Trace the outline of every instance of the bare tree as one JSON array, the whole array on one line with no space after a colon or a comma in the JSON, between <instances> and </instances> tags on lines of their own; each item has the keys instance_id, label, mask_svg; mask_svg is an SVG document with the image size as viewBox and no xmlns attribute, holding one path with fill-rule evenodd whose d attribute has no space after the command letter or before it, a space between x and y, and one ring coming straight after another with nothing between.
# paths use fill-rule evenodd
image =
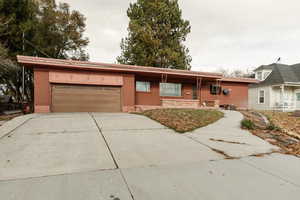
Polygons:
<instances>
[{"instance_id":1,"label":"bare tree","mask_svg":"<svg viewBox=\"0 0 300 200\"><path fill-rule=\"evenodd\" d=\"M246 70L242 70L238 69L232 70L224 68L219 68L219 69L215 71L224 75L222 76L229 77L237 77L248 78L252 78L253 76L253 69L251 68L247 68Z\"/></svg>"}]
</instances>

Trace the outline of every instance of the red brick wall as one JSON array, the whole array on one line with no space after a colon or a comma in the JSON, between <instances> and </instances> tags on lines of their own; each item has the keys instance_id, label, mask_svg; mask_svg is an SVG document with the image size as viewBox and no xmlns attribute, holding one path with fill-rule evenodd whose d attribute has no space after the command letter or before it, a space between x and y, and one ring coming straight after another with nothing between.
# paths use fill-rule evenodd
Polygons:
<instances>
[{"instance_id":1,"label":"red brick wall","mask_svg":"<svg viewBox=\"0 0 300 200\"><path fill-rule=\"evenodd\" d=\"M230 89L231 91L229 95L228 96L222 95L221 99L220 100L221 104L232 104L238 107L243 108L248 108L248 84L228 82L224 82L222 85L223 88Z\"/></svg>"},{"instance_id":2,"label":"red brick wall","mask_svg":"<svg viewBox=\"0 0 300 200\"><path fill-rule=\"evenodd\" d=\"M182 96L180 97L160 97L159 82L159 80L154 80L145 78L141 78L137 77L136 81L149 81L150 83L151 89L150 87L150 92L136 92L135 101L136 105L146 105L157 106L161 105L161 99L193 99L193 84L186 83L182 84ZM173 82L176 83L176 82L180 83L180 81L172 80L173 81L167 81L171 83Z\"/></svg>"},{"instance_id":3,"label":"red brick wall","mask_svg":"<svg viewBox=\"0 0 300 200\"><path fill-rule=\"evenodd\" d=\"M159 83L155 81L150 81L150 92L136 92L135 95L136 95L135 98L136 102L135 100L136 105L146 105L157 106L161 105L159 91Z\"/></svg>"},{"instance_id":4,"label":"red brick wall","mask_svg":"<svg viewBox=\"0 0 300 200\"><path fill-rule=\"evenodd\" d=\"M201 94L201 101L203 102L207 100L220 100L220 105L225 104L232 104L240 108L247 108L248 106L248 85L247 83L223 82L221 83L222 89L229 89L231 94L227 95L222 94L220 95L211 95L210 92L210 84L212 84L212 82L205 82L202 87Z\"/></svg>"},{"instance_id":5,"label":"red brick wall","mask_svg":"<svg viewBox=\"0 0 300 200\"><path fill-rule=\"evenodd\" d=\"M159 85L160 79L151 78L147 77L136 77L132 74L116 74L123 77L123 84L121 92L121 99L123 111L133 111L136 105L161 106L161 99L182 99L193 100L193 84L192 80L188 83L183 83L184 81L179 79L167 80L171 83L182 83L182 97L160 97L159 90ZM246 108L248 105L248 83L222 82L222 88L231 90L230 94L226 96L222 94L220 95L210 95L210 84L214 84L216 82L203 82L201 90L201 102L208 100L219 100L221 105L224 104L232 104L238 107ZM49 112L51 103L51 89L49 79L49 70L36 68L34 70L35 98L35 112ZM149 93L145 92L135 92L135 80L146 81L151 81L151 90ZM90 73L91 72L80 71L81 74ZM95 73L96 74L107 74L105 73ZM110 75L115 75L111 73L110 73Z\"/></svg>"},{"instance_id":6,"label":"red brick wall","mask_svg":"<svg viewBox=\"0 0 300 200\"><path fill-rule=\"evenodd\" d=\"M34 86L35 84L34 91L34 98L35 112L39 112L41 113L50 111L51 98L51 94L49 82L49 71L44 69L40 69L36 68L35 70L34 68Z\"/></svg>"},{"instance_id":7,"label":"red brick wall","mask_svg":"<svg viewBox=\"0 0 300 200\"><path fill-rule=\"evenodd\" d=\"M121 96L121 98L123 109L124 112L133 111L135 110L135 76L132 74L124 74L123 77L122 98Z\"/></svg>"}]
</instances>

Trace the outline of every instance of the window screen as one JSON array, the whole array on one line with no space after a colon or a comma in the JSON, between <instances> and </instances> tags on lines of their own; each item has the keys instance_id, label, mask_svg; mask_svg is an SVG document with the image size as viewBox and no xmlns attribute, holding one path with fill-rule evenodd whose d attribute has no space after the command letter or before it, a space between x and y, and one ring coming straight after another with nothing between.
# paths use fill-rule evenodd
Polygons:
<instances>
[{"instance_id":1,"label":"window screen","mask_svg":"<svg viewBox=\"0 0 300 200\"><path fill-rule=\"evenodd\" d=\"M262 80L262 72L258 72L257 74L257 78L258 80Z\"/></svg>"},{"instance_id":2,"label":"window screen","mask_svg":"<svg viewBox=\"0 0 300 200\"><path fill-rule=\"evenodd\" d=\"M265 101L265 91L264 90L260 90L259 93L259 103L263 104Z\"/></svg>"},{"instance_id":3,"label":"window screen","mask_svg":"<svg viewBox=\"0 0 300 200\"><path fill-rule=\"evenodd\" d=\"M136 91L143 92L150 92L150 82L146 82L138 81L136 83Z\"/></svg>"},{"instance_id":4,"label":"window screen","mask_svg":"<svg viewBox=\"0 0 300 200\"><path fill-rule=\"evenodd\" d=\"M160 96L171 96L180 97L181 95L181 84L167 83L160 83Z\"/></svg>"},{"instance_id":5,"label":"window screen","mask_svg":"<svg viewBox=\"0 0 300 200\"><path fill-rule=\"evenodd\" d=\"M211 85L210 88L210 93L214 95L217 95L221 93L221 86L217 85Z\"/></svg>"},{"instance_id":6,"label":"window screen","mask_svg":"<svg viewBox=\"0 0 300 200\"><path fill-rule=\"evenodd\" d=\"M300 93L296 93L297 101L300 101Z\"/></svg>"}]
</instances>

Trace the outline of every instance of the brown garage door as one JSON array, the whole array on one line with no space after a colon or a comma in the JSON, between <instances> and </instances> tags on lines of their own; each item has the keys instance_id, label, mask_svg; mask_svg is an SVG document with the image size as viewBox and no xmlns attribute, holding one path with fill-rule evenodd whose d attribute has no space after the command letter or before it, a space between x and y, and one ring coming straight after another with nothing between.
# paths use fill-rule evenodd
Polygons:
<instances>
[{"instance_id":1,"label":"brown garage door","mask_svg":"<svg viewBox=\"0 0 300 200\"><path fill-rule=\"evenodd\" d=\"M52 85L52 112L121 112L121 102L120 87L96 86L89 86L67 85Z\"/></svg>"}]
</instances>

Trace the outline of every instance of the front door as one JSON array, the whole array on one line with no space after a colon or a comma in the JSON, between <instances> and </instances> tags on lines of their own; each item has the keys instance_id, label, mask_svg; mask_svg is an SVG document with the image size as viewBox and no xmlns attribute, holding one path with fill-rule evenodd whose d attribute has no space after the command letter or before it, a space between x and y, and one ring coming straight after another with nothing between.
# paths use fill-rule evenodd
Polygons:
<instances>
[{"instance_id":1,"label":"front door","mask_svg":"<svg viewBox=\"0 0 300 200\"><path fill-rule=\"evenodd\" d=\"M194 84L192 89L194 90L192 90L193 92L192 96L193 94L193 100L197 100L198 99L198 95L197 86L195 85Z\"/></svg>"},{"instance_id":2,"label":"front door","mask_svg":"<svg viewBox=\"0 0 300 200\"><path fill-rule=\"evenodd\" d=\"M300 90L298 90L295 92L296 98L296 109L299 110L300 108Z\"/></svg>"}]
</instances>

